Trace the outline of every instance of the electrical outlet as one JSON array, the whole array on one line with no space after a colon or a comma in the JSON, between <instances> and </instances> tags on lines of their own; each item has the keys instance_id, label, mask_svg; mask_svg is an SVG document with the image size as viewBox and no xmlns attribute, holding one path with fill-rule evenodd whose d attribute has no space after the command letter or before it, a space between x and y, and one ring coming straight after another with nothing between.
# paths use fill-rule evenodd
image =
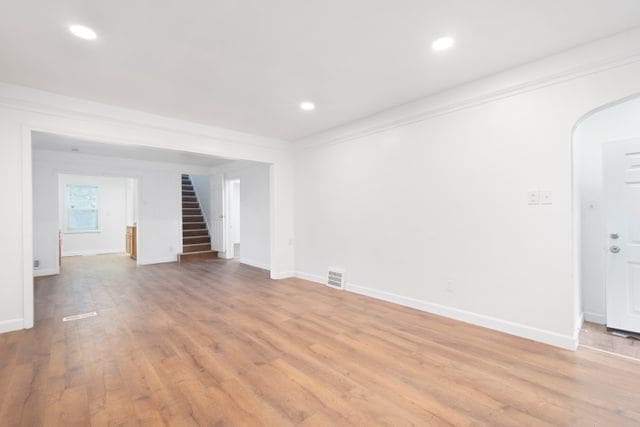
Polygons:
<instances>
[{"instance_id":1,"label":"electrical outlet","mask_svg":"<svg viewBox=\"0 0 640 427\"><path fill-rule=\"evenodd\" d=\"M544 190L539 192L539 203L542 205L551 205L552 203L552 192L548 190Z\"/></svg>"},{"instance_id":2,"label":"electrical outlet","mask_svg":"<svg viewBox=\"0 0 640 427\"><path fill-rule=\"evenodd\" d=\"M40 266L40 260L36 259L35 259L33 263L34 269L38 269Z\"/></svg>"},{"instance_id":3,"label":"electrical outlet","mask_svg":"<svg viewBox=\"0 0 640 427\"><path fill-rule=\"evenodd\" d=\"M530 190L527 192L527 196L528 204L531 205L538 205L540 201L540 191L538 190Z\"/></svg>"}]
</instances>

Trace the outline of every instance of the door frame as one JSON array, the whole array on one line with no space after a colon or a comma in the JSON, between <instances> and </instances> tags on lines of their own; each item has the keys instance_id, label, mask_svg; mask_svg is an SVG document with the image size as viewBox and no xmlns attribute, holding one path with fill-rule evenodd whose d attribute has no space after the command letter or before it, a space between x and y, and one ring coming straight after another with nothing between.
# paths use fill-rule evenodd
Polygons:
<instances>
[{"instance_id":1,"label":"door frame","mask_svg":"<svg viewBox=\"0 0 640 427\"><path fill-rule=\"evenodd\" d=\"M223 217L224 249L225 249L223 258L228 259L234 259L234 244L231 238L231 202L230 197L233 192L231 189L235 182L241 183L239 178L227 178L225 175L224 179L223 192L223 205L224 219Z\"/></svg>"},{"instance_id":2,"label":"door frame","mask_svg":"<svg viewBox=\"0 0 640 427\"><path fill-rule=\"evenodd\" d=\"M21 144L22 198L21 202L22 212L22 273L23 317L18 328L12 330L33 328L35 319L35 310L33 264L33 164L32 132L43 132L66 136L79 139L88 139L93 142L120 145L129 147L133 146L151 148L158 148L175 151L184 151L199 154L214 156L217 154L201 150L158 144L152 140L128 139L124 131L119 130L116 137L107 131L98 130L90 134L80 131L74 131L73 124L59 126L55 125L39 125L22 123L20 127L21 131ZM284 279L293 275L293 271L278 271L278 265L282 260L278 258L276 231L279 226L277 217L281 208L273 194L279 186L277 174L284 166L270 161L240 157L234 157L216 155L230 160L249 160L269 164L270 210L270 250L271 254L270 271L271 279ZM142 176L138 178L138 206L142 206ZM138 216L138 248L143 238L141 231L143 227L142 222ZM100 116L98 126L105 123L106 117ZM179 129L174 132L186 133Z\"/></svg>"}]
</instances>

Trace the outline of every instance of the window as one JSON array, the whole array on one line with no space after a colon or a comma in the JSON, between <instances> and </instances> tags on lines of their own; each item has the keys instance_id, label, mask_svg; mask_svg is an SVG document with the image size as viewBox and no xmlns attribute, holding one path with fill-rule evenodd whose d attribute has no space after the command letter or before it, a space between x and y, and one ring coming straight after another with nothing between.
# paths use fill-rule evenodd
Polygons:
<instances>
[{"instance_id":1,"label":"window","mask_svg":"<svg viewBox=\"0 0 640 427\"><path fill-rule=\"evenodd\" d=\"M98 200L99 192L97 186L85 185L66 185L65 192L66 232L98 232Z\"/></svg>"}]
</instances>

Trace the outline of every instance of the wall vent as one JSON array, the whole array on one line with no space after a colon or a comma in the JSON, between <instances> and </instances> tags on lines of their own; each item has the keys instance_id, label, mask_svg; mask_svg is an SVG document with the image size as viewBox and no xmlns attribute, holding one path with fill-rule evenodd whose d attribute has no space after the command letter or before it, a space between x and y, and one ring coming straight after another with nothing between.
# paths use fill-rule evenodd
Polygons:
<instances>
[{"instance_id":1,"label":"wall vent","mask_svg":"<svg viewBox=\"0 0 640 427\"><path fill-rule=\"evenodd\" d=\"M327 285L336 288L340 289L344 289L344 283L345 285L344 276L345 270L340 268L330 267L328 271Z\"/></svg>"}]
</instances>

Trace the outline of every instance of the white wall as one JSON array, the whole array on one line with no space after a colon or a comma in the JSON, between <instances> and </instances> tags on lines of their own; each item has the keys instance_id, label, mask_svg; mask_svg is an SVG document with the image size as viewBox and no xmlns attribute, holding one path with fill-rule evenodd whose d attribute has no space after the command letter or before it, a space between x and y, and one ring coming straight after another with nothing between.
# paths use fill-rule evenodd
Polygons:
<instances>
[{"instance_id":1,"label":"white wall","mask_svg":"<svg viewBox=\"0 0 640 427\"><path fill-rule=\"evenodd\" d=\"M186 165L142 161L55 151L33 150L33 161L34 211L39 213L34 217L34 257L41 260L41 271L55 270L57 265L57 244L52 236L57 236L58 224L58 203L55 198L47 197L49 193L58 194L56 174L60 172L92 176L96 175L106 176L105 181L115 177L134 177L138 182L138 264L147 264L176 261L177 253L181 252L181 227L180 204L181 198L180 175L187 172L208 173L208 168ZM65 235L65 252L72 253L82 251L77 246L76 236ZM122 190L122 224L118 225L120 243L124 246L125 219L124 215L126 195ZM126 180L119 178L122 182L122 186L126 188Z\"/></svg>"},{"instance_id":2,"label":"white wall","mask_svg":"<svg viewBox=\"0 0 640 427\"><path fill-rule=\"evenodd\" d=\"M127 178L105 177L59 174L59 181L58 215L59 223L59 229L63 231L62 256L81 255L92 255L110 253L120 253L125 252L126 241L125 236L126 232L127 196ZM66 214L64 210L65 185L90 185L98 187L99 196L98 207L98 232L69 233L65 231L65 224ZM34 181L34 188L42 183L39 181Z\"/></svg>"},{"instance_id":3,"label":"white wall","mask_svg":"<svg viewBox=\"0 0 640 427\"><path fill-rule=\"evenodd\" d=\"M126 226L133 226L137 224L137 214L138 208L137 204L138 200L137 187L138 185L136 180L132 178L126 178Z\"/></svg>"},{"instance_id":4,"label":"white wall","mask_svg":"<svg viewBox=\"0 0 640 427\"><path fill-rule=\"evenodd\" d=\"M582 284L582 302L586 320L604 324L606 319L605 289L607 248L608 244L603 189L603 166L602 147L604 143L640 137L640 97L615 105L598 112L581 122L577 128L574 137L575 148L580 164L580 192L582 252L581 272Z\"/></svg>"},{"instance_id":5,"label":"white wall","mask_svg":"<svg viewBox=\"0 0 640 427\"><path fill-rule=\"evenodd\" d=\"M270 165L266 164L239 162L234 162L216 169L224 174L225 180L239 180L240 194L239 206L240 214L240 262L262 268L267 269L271 262L270 233L270 195L271 191L269 185Z\"/></svg>"},{"instance_id":6,"label":"white wall","mask_svg":"<svg viewBox=\"0 0 640 427\"><path fill-rule=\"evenodd\" d=\"M619 49L632 46L628 35L585 47L440 94L302 141L296 157L296 268L300 277L324 282L328 266L346 267L347 289L568 348L576 348L581 311L573 267L575 258L572 228L572 128L583 115L604 104L640 91L638 56L618 62ZM553 191L553 205L527 205L527 191L536 189ZM634 43L640 41L640 33L635 32ZM600 64L594 57L609 58Z\"/></svg>"}]
</instances>

